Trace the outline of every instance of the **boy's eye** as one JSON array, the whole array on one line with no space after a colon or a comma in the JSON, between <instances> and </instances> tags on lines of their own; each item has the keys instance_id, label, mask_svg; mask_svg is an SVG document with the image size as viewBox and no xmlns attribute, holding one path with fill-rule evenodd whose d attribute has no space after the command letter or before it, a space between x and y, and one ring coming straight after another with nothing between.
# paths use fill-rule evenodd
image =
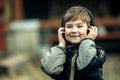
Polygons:
<instances>
[{"instance_id":1,"label":"boy's eye","mask_svg":"<svg viewBox=\"0 0 120 80\"><path fill-rule=\"evenodd\" d=\"M78 26L76 27L81 28L83 26Z\"/></svg>"}]
</instances>

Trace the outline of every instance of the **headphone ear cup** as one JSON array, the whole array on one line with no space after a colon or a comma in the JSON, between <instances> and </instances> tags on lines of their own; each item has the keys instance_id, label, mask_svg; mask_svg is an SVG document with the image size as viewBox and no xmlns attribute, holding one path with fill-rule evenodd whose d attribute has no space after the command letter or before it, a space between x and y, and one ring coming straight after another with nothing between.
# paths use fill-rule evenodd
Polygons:
<instances>
[{"instance_id":1,"label":"headphone ear cup","mask_svg":"<svg viewBox=\"0 0 120 80\"><path fill-rule=\"evenodd\" d=\"M87 34L89 34L89 29L87 29Z\"/></svg>"},{"instance_id":2,"label":"headphone ear cup","mask_svg":"<svg viewBox=\"0 0 120 80\"><path fill-rule=\"evenodd\" d=\"M64 22L64 19L62 17L61 22L61 27L64 27L65 26Z\"/></svg>"}]
</instances>

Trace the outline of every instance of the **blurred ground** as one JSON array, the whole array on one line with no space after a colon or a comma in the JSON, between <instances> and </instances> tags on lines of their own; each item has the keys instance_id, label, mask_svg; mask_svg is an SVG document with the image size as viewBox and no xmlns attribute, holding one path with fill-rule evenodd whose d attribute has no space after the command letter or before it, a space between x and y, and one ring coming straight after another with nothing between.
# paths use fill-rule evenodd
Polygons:
<instances>
[{"instance_id":1,"label":"blurred ground","mask_svg":"<svg viewBox=\"0 0 120 80\"><path fill-rule=\"evenodd\" d=\"M38 61L35 61L33 62L34 61L27 63L27 65L23 67L25 68L21 68L23 69L19 71L11 74L7 74L3 75L0 76L0 80L51 80L49 76L48 76L40 70L40 66L39 62L40 64L39 59Z\"/></svg>"},{"instance_id":2,"label":"blurred ground","mask_svg":"<svg viewBox=\"0 0 120 80\"><path fill-rule=\"evenodd\" d=\"M19 72L13 73L10 75L4 75L0 76L0 80L52 80L52 79L40 70L40 59L36 59L36 60L30 62L21 70ZM120 58L119 59L120 55L118 54L107 54L107 60L103 67L103 76L104 80L119 80L120 78L120 62L119 64Z\"/></svg>"},{"instance_id":3,"label":"blurred ground","mask_svg":"<svg viewBox=\"0 0 120 80\"><path fill-rule=\"evenodd\" d=\"M111 54L107 54L107 60L104 65L103 68L103 74L104 80L120 80L120 75L119 77L120 73L120 61L119 63L120 59L119 56L120 58L120 54L119 53L117 54L113 53Z\"/></svg>"}]
</instances>

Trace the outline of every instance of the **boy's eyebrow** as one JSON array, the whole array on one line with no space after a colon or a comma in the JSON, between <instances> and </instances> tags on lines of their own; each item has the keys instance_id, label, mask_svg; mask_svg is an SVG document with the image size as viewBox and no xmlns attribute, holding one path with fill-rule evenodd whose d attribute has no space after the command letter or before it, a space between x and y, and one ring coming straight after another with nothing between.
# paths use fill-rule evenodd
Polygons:
<instances>
[{"instance_id":1,"label":"boy's eyebrow","mask_svg":"<svg viewBox=\"0 0 120 80\"><path fill-rule=\"evenodd\" d=\"M84 23L79 23L76 25L80 25Z\"/></svg>"},{"instance_id":2,"label":"boy's eyebrow","mask_svg":"<svg viewBox=\"0 0 120 80\"><path fill-rule=\"evenodd\" d=\"M73 25L71 24L67 23L69 24L65 24L68 25Z\"/></svg>"},{"instance_id":3,"label":"boy's eyebrow","mask_svg":"<svg viewBox=\"0 0 120 80\"><path fill-rule=\"evenodd\" d=\"M72 23L68 23L65 25L72 25ZM78 23L75 25L80 25L84 23Z\"/></svg>"}]
</instances>

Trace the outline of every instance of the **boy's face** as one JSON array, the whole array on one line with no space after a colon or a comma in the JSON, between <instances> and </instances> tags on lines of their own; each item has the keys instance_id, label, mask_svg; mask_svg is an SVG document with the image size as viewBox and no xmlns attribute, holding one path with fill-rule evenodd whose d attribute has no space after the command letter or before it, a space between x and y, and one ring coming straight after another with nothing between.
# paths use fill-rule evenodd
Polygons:
<instances>
[{"instance_id":1,"label":"boy's face","mask_svg":"<svg viewBox=\"0 0 120 80\"><path fill-rule=\"evenodd\" d=\"M87 32L88 28L87 24L82 21L81 19L76 19L78 20L66 22L65 27L65 37L67 41L73 44L76 44L81 43L79 42L83 39L87 36Z\"/></svg>"}]
</instances>

